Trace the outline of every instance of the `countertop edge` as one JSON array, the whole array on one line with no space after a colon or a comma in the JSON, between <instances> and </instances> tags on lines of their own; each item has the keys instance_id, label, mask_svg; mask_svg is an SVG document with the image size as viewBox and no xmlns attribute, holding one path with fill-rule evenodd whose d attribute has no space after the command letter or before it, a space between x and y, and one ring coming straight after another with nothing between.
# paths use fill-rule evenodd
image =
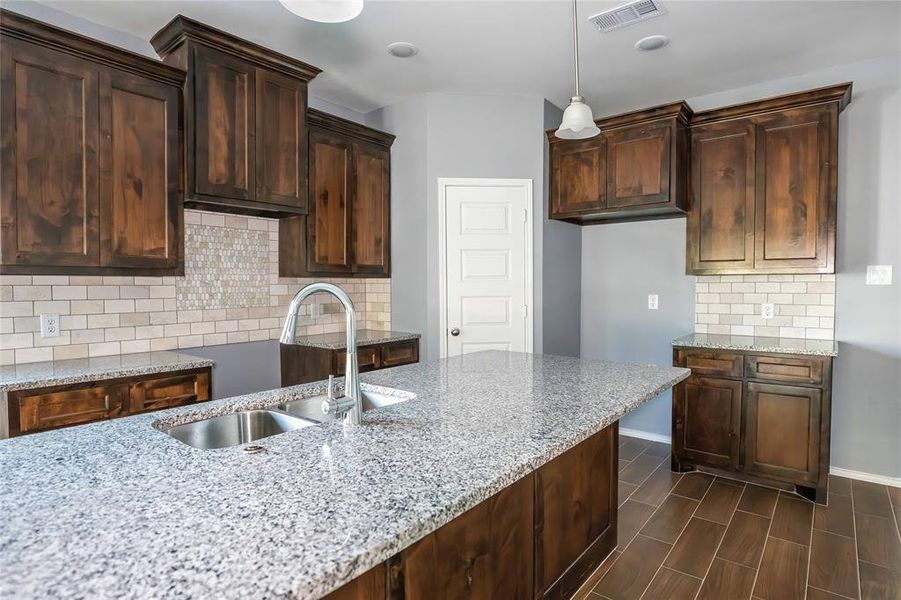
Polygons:
<instances>
[{"instance_id":1,"label":"countertop edge","mask_svg":"<svg viewBox=\"0 0 901 600\"><path fill-rule=\"evenodd\" d=\"M723 342L722 343L712 342L691 342L678 339L672 341L671 345L675 348L695 348L717 350L731 350L735 351L793 355L798 356L811 356L830 357L834 358L838 356L838 350L822 350L782 346L778 345L764 345L757 347L747 344ZM821 340L826 342L829 340Z\"/></svg>"}]
</instances>

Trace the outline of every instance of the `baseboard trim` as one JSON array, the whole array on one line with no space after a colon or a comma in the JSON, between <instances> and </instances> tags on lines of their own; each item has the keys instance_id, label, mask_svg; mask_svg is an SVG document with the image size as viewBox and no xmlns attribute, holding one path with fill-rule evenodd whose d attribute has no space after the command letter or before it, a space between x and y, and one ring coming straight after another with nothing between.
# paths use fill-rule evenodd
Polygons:
<instances>
[{"instance_id":1,"label":"baseboard trim","mask_svg":"<svg viewBox=\"0 0 901 600\"><path fill-rule=\"evenodd\" d=\"M659 434L632 429L620 427L620 435L669 444L671 443L671 437L667 435Z\"/></svg>"},{"instance_id":2,"label":"baseboard trim","mask_svg":"<svg viewBox=\"0 0 901 600\"><path fill-rule=\"evenodd\" d=\"M847 478L880 484L888 486L901 488L901 477L892 477L875 474L836 467L832 466L830 469L830 474Z\"/></svg>"},{"instance_id":3,"label":"baseboard trim","mask_svg":"<svg viewBox=\"0 0 901 600\"><path fill-rule=\"evenodd\" d=\"M892 487L897 487L901 488L901 477L892 477L830 466L830 474L843 477L880 484ZM620 435L669 444L671 443L671 437L666 435L659 434L621 427Z\"/></svg>"}]
</instances>

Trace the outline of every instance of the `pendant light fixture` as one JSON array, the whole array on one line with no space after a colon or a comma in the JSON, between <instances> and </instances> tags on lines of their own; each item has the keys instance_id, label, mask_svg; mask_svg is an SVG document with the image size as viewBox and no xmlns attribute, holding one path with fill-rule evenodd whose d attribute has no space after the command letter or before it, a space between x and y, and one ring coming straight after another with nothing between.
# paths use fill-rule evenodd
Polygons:
<instances>
[{"instance_id":1,"label":"pendant light fixture","mask_svg":"<svg viewBox=\"0 0 901 600\"><path fill-rule=\"evenodd\" d=\"M363 0L278 0L286 9L299 16L309 20L325 23L338 23L348 21L359 15L363 8Z\"/></svg>"},{"instance_id":2,"label":"pendant light fixture","mask_svg":"<svg viewBox=\"0 0 901 600\"><path fill-rule=\"evenodd\" d=\"M571 99L569 106L565 109L560 127L556 130L555 135L562 139L584 139L594 137L600 133L599 128L595 125L591 108L586 104L580 94L579 77L578 38L578 24L576 0L573 0L573 35L575 92Z\"/></svg>"}]
</instances>

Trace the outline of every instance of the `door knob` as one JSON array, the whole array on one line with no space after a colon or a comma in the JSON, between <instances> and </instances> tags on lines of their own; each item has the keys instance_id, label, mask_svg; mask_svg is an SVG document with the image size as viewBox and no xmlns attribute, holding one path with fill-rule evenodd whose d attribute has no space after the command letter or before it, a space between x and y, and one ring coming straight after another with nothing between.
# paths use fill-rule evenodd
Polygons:
<instances>
[{"instance_id":1,"label":"door knob","mask_svg":"<svg viewBox=\"0 0 901 600\"><path fill-rule=\"evenodd\" d=\"M450 334L453 336L459 336L460 332L460 329L458 328L453 328L450 330Z\"/></svg>"}]
</instances>

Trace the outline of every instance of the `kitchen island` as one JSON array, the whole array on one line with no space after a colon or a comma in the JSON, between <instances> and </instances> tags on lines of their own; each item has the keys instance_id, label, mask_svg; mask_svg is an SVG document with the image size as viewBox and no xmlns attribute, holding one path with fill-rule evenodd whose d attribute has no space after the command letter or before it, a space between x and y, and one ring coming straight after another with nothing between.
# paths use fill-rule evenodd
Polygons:
<instances>
[{"instance_id":1,"label":"kitchen island","mask_svg":"<svg viewBox=\"0 0 901 600\"><path fill-rule=\"evenodd\" d=\"M183 444L161 431L174 425L243 409L277 405L291 399L322 393L323 383L302 385L90 425L0 442L0 468L3 474L0 507L5 517L0 523L0 597L214 597L218 598L321 597L365 574L447 524L609 428L613 436L610 477L616 478L616 422L625 414L690 375L687 368L591 361L560 357L490 351L364 374L362 383L407 391L413 399L365 413L362 427L347 431L337 420L259 440L265 452L249 454L240 447L201 451ZM615 534L615 501L608 516Z\"/></svg>"}]
</instances>

